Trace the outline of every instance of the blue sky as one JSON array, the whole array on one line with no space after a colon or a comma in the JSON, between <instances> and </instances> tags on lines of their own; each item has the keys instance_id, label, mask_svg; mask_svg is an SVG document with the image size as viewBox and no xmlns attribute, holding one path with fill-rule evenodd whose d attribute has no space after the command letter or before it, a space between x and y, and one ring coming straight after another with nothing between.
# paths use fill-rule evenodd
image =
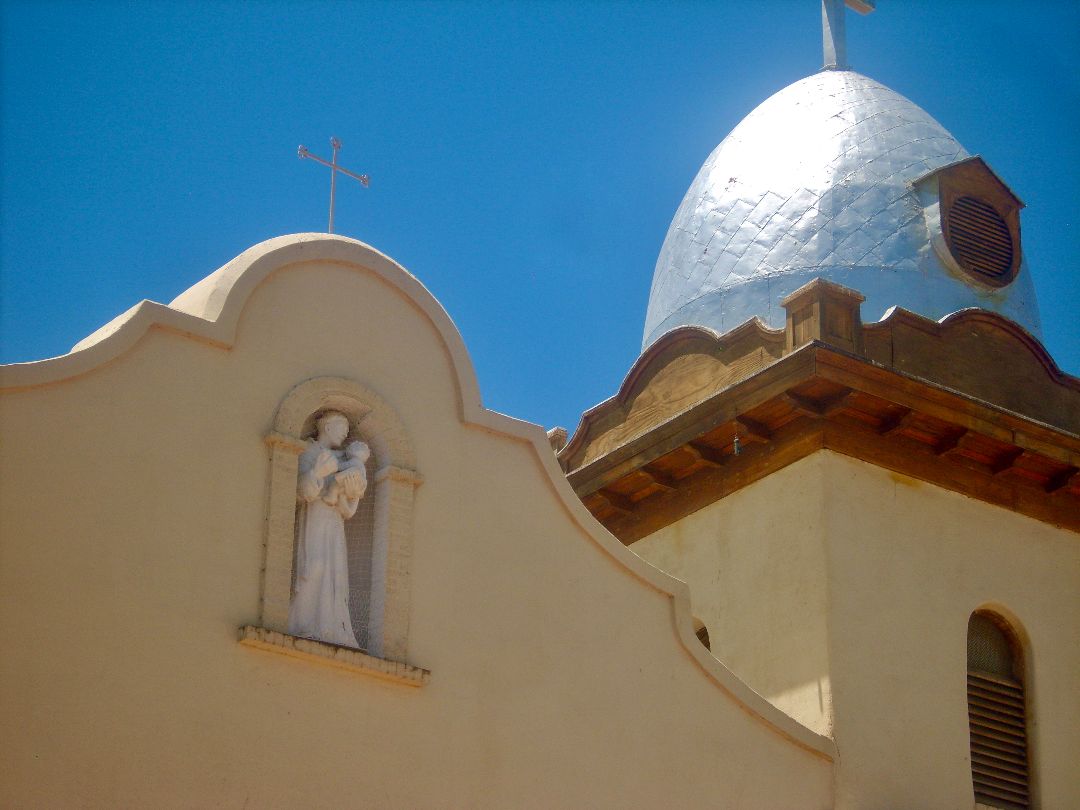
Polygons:
<instances>
[{"instance_id":1,"label":"blue sky","mask_svg":"<svg viewBox=\"0 0 1080 810\"><path fill-rule=\"evenodd\" d=\"M545 425L575 426L582 411L614 393L638 352L654 262L673 213L702 161L732 127L766 97L821 66L818 0L734 2L425 3L141 2L3 3L0 35L2 172L0 184L0 360L13 363L57 355L142 298L166 302L249 246L283 233L326 230L327 171L295 156L298 143L328 157L330 134L343 140L342 164L372 176L371 189L340 183L336 231L369 243L402 263L438 297L465 336L487 406ZM1080 374L1080 156L1080 2L881 0L872 16L848 15L849 60L855 68L897 90L928 110L972 152L981 154L1028 205L1022 219L1025 250L1040 299L1046 345L1065 371Z\"/></svg>"}]
</instances>

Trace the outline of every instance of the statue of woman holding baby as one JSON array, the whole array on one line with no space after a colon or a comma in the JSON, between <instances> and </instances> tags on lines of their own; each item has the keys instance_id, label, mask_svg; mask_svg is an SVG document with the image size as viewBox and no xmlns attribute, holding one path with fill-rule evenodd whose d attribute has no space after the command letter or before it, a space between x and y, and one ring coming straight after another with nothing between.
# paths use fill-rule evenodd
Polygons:
<instances>
[{"instance_id":1,"label":"statue of woman holding baby","mask_svg":"<svg viewBox=\"0 0 1080 810\"><path fill-rule=\"evenodd\" d=\"M288 634L355 648L359 647L352 626L349 610L349 586L344 521L354 515L367 487L365 464L371 452L365 442L355 441L340 449L349 432L349 419L339 411L328 411L317 419L317 438L311 440L299 460L298 487L299 515L297 537L296 576L288 621Z\"/></svg>"}]
</instances>

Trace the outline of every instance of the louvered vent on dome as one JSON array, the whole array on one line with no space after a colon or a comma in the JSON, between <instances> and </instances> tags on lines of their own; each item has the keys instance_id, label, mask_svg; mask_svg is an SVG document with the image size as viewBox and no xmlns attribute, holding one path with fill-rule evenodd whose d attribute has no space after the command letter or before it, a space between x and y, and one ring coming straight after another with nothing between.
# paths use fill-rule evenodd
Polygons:
<instances>
[{"instance_id":1,"label":"louvered vent on dome","mask_svg":"<svg viewBox=\"0 0 1080 810\"><path fill-rule=\"evenodd\" d=\"M949 248L959 263L968 271L995 281L1008 277L1013 264L1014 246L1009 227L993 207L971 196L962 196L955 201L949 209L947 221Z\"/></svg>"},{"instance_id":2,"label":"louvered vent on dome","mask_svg":"<svg viewBox=\"0 0 1080 810\"><path fill-rule=\"evenodd\" d=\"M755 317L773 328L785 327L784 298L817 277L858 291L866 298L860 314L864 321L876 320L894 306L936 319L971 306L997 311L1037 335L1040 329L1031 276L1024 271L1019 212L1023 204L981 158L969 155L959 142L923 109L878 82L848 70L825 70L784 88L757 107L728 134L703 163L675 213L658 257L649 298L642 349L679 326L698 325L724 333ZM956 209L957 257L947 237L951 206L963 197L973 198Z\"/></svg>"}]
</instances>

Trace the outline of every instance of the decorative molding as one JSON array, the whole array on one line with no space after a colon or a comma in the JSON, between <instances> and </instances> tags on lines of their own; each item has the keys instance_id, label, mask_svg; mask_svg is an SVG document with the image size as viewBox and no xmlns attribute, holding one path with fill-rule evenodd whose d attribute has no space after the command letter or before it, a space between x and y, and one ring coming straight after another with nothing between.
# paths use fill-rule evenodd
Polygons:
<instances>
[{"instance_id":1,"label":"decorative molding","mask_svg":"<svg viewBox=\"0 0 1080 810\"><path fill-rule=\"evenodd\" d=\"M380 482L388 480L410 484L415 487L420 485L423 481L423 476L414 470L407 468L389 465L381 468L376 472L374 478L375 482Z\"/></svg>"},{"instance_id":2,"label":"decorative molding","mask_svg":"<svg viewBox=\"0 0 1080 810\"><path fill-rule=\"evenodd\" d=\"M268 651L311 662L323 664L364 675L413 687L424 686L430 681L431 671L410 664L375 657L361 651L310 639L300 638L262 627L247 625L239 629L239 641L242 645Z\"/></svg>"},{"instance_id":3,"label":"decorative molding","mask_svg":"<svg viewBox=\"0 0 1080 810\"><path fill-rule=\"evenodd\" d=\"M304 441L295 437L275 431L273 431L264 436L264 441L267 446L271 448L280 448L286 451L301 455L306 448L306 445Z\"/></svg>"}]
</instances>

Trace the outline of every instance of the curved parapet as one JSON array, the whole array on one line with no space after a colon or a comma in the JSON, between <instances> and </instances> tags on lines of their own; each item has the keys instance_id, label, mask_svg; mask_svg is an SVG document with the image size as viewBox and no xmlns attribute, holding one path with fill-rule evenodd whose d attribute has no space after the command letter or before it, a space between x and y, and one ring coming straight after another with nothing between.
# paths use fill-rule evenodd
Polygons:
<instances>
[{"instance_id":1,"label":"curved parapet","mask_svg":"<svg viewBox=\"0 0 1080 810\"><path fill-rule=\"evenodd\" d=\"M830 761L834 755L833 742L801 725L757 694L714 657L696 639L687 585L655 569L625 547L595 520L569 486L542 428L483 408L475 371L459 332L445 311L421 283L393 260L357 240L323 234L300 234L273 239L253 247L176 298L169 306L145 300L81 342L67 356L0 368L0 392L17 393L42 386L54 386L107 369L136 350L150 333L167 332L166 340L190 340L232 353L251 347L237 341L257 293L285 271L317 265L322 273L338 273L338 269L374 276L391 288L434 330L452 371L458 419L467 427L527 445L541 482L555 497L555 512L567 515L592 544L651 590L668 596L672 619L671 628L693 663L740 708L767 728L817 757ZM777 338L754 323L746 326L748 336L760 334L767 343ZM264 296L259 317L265 320L272 311L271 299ZM426 476L425 489L438 487L436 476ZM259 364L273 361L260 356Z\"/></svg>"},{"instance_id":2,"label":"curved parapet","mask_svg":"<svg viewBox=\"0 0 1080 810\"><path fill-rule=\"evenodd\" d=\"M1080 412L1076 407L1076 398L1080 393L1080 379L1062 371L1038 338L1022 325L999 314L979 308L967 308L951 313L936 321L895 306L879 322L863 325L863 337L868 359L957 391L1076 434L1080 434Z\"/></svg>"},{"instance_id":3,"label":"curved parapet","mask_svg":"<svg viewBox=\"0 0 1080 810\"><path fill-rule=\"evenodd\" d=\"M442 336L456 371L462 415L482 411L475 373L460 334L443 308L418 279L389 257L359 240L328 234L307 233L278 237L256 244L174 299L168 306L145 299L76 344L70 353L54 358L0 367L0 388L19 388L56 382L88 372L124 354L152 328L174 332L224 348L233 346L241 313L249 296L270 274L286 266L310 262L336 262L361 265L398 287L421 309Z\"/></svg>"},{"instance_id":4,"label":"curved parapet","mask_svg":"<svg viewBox=\"0 0 1080 810\"><path fill-rule=\"evenodd\" d=\"M559 453L560 462L567 471L579 469L597 458L630 441L659 420L676 416L704 399L776 360L784 353L784 331L767 329L756 317L722 335L707 327L693 326L678 327L666 333L636 359L615 395L587 410L570 440Z\"/></svg>"}]
</instances>

